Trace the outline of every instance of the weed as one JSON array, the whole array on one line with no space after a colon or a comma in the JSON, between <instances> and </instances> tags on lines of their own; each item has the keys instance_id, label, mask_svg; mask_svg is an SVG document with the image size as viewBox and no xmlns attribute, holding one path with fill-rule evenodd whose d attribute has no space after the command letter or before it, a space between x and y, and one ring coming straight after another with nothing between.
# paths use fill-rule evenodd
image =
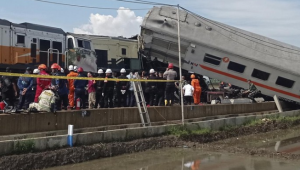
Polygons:
<instances>
[{"instance_id":1,"label":"weed","mask_svg":"<svg viewBox=\"0 0 300 170\"><path fill-rule=\"evenodd\" d=\"M27 140L25 141L17 141L17 143L15 145L14 151L17 153L26 153L33 152L35 147L35 144L33 140Z\"/></svg>"}]
</instances>

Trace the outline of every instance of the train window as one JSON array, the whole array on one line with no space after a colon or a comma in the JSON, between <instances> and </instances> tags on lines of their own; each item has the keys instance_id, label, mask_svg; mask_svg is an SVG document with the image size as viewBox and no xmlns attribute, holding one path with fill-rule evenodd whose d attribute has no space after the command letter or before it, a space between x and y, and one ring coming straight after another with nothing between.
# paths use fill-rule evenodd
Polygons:
<instances>
[{"instance_id":1,"label":"train window","mask_svg":"<svg viewBox=\"0 0 300 170\"><path fill-rule=\"evenodd\" d=\"M57 49L61 54L62 52L62 44L63 43L54 41L52 42L53 44L52 48L54 49Z\"/></svg>"},{"instance_id":2,"label":"train window","mask_svg":"<svg viewBox=\"0 0 300 170\"><path fill-rule=\"evenodd\" d=\"M78 47L84 48L83 44L83 40L78 40Z\"/></svg>"},{"instance_id":3,"label":"train window","mask_svg":"<svg viewBox=\"0 0 300 170\"><path fill-rule=\"evenodd\" d=\"M214 56L209 54L205 54L204 61L205 62L216 65L220 65L221 61L221 58L219 57Z\"/></svg>"},{"instance_id":4,"label":"train window","mask_svg":"<svg viewBox=\"0 0 300 170\"><path fill-rule=\"evenodd\" d=\"M33 38L32 42L35 43L37 43L37 39L35 38Z\"/></svg>"},{"instance_id":5,"label":"train window","mask_svg":"<svg viewBox=\"0 0 300 170\"><path fill-rule=\"evenodd\" d=\"M246 66L235 62L230 61L228 65L228 69L234 71L241 73L243 73L245 69Z\"/></svg>"},{"instance_id":6,"label":"train window","mask_svg":"<svg viewBox=\"0 0 300 170\"><path fill-rule=\"evenodd\" d=\"M84 41L84 48L87 49L91 50L91 46L89 41Z\"/></svg>"},{"instance_id":7,"label":"train window","mask_svg":"<svg viewBox=\"0 0 300 170\"><path fill-rule=\"evenodd\" d=\"M48 51L48 50L50 47L50 41L46 40L41 40L40 38L40 50L43 51Z\"/></svg>"},{"instance_id":8,"label":"train window","mask_svg":"<svg viewBox=\"0 0 300 170\"><path fill-rule=\"evenodd\" d=\"M252 73L252 77L253 77L263 80L268 80L268 79L270 75L271 74L257 69L254 69Z\"/></svg>"},{"instance_id":9,"label":"train window","mask_svg":"<svg viewBox=\"0 0 300 170\"><path fill-rule=\"evenodd\" d=\"M68 49L74 49L74 45L73 40L72 38L68 38Z\"/></svg>"},{"instance_id":10,"label":"train window","mask_svg":"<svg viewBox=\"0 0 300 170\"><path fill-rule=\"evenodd\" d=\"M291 88L292 88L295 82L295 81L281 77L279 76L276 82L276 84L284 87Z\"/></svg>"},{"instance_id":11,"label":"train window","mask_svg":"<svg viewBox=\"0 0 300 170\"><path fill-rule=\"evenodd\" d=\"M25 36L23 35L17 35L17 44L25 44Z\"/></svg>"},{"instance_id":12,"label":"train window","mask_svg":"<svg viewBox=\"0 0 300 170\"><path fill-rule=\"evenodd\" d=\"M124 48L122 48L122 55L126 55L126 49Z\"/></svg>"}]
</instances>

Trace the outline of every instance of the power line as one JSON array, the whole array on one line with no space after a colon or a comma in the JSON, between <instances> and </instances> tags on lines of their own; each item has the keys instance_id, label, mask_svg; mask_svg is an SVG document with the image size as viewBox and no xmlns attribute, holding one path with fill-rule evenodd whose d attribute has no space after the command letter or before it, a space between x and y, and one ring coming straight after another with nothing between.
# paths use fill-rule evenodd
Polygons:
<instances>
[{"instance_id":1,"label":"power line","mask_svg":"<svg viewBox=\"0 0 300 170\"><path fill-rule=\"evenodd\" d=\"M174 5L162 3L153 2L149 1L139 0L114 0L116 1L130 3L142 4L147 5L157 5L172 6L176 6Z\"/></svg>"},{"instance_id":2,"label":"power line","mask_svg":"<svg viewBox=\"0 0 300 170\"><path fill-rule=\"evenodd\" d=\"M128 9L112 8L96 7L92 6L88 6L78 5L72 4L62 3L49 1L43 0L35 0L33 1L37 1L39 2L53 4L58 5L69 6L73 7L86 8L95 9L110 10L149 10L152 8L142 8L132 9Z\"/></svg>"},{"instance_id":3,"label":"power line","mask_svg":"<svg viewBox=\"0 0 300 170\"><path fill-rule=\"evenodd\" d=\"M218 27L226 31L230 30L236 32L237 32L241 34L246 36L242 36L235 33L232 33L240 37L242 37L248 40L265 46L285 52L293 54L295 54L299 55L299 53L295 53L287 51L281 50L283 49L278 49L274 47L269 46L252 40L246 37L250 37L252 38L268 44L269 44L286 49L288 49L296 52L300 52L299 50L294 49L286 47L276 44L260 39L244 33L226 26L227 25L221 25L218 23L214 21L208 19L197 14L182 7L180 7L184 10L204 20L209 23Z\"/></svg>"}]
</instances>

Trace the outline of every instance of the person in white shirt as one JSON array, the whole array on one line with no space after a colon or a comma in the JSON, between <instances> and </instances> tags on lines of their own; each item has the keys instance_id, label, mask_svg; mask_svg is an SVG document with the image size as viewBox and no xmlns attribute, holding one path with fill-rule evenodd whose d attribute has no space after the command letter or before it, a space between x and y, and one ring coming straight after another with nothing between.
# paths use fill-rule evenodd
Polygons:
<instances>
[{"instance_id":1,"label":"person in white shirt","mask_svg":"<svg viewBox=\"0 0 300 170\"><path fill-rule=\"evenodd\" d=\"M187 81L187 84L183 87L184 97L187 104L187 105L191 105L192 100L193 96L194 90L193 86L190 85L190 81Z\"/></svg>"}]
</instances>

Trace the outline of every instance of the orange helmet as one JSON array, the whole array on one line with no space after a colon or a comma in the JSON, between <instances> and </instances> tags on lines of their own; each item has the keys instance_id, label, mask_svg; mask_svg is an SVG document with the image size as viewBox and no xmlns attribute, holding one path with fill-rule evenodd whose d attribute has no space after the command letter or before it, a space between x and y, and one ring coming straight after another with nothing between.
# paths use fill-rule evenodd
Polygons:
<instances>
[{"instance_id":1,"label":"orange helmet","mask_svg":"<svg viewBox=\"0 0 300 170\"><path fill-rule=\"evenodd\" d=\"M191 79L195 79L195 75L193 73L191 76Z\"/></svg>"},{"instance_id":2,"label":"orange helmet","mask_svg":"<svg viewBox=\"0 0 300 170\"><path fill-rule=\"evenodd\" d=\"M40 64L38 67L39 70L44 69L46 69L48 67L44 64Z\"/></svg>"},{"instance_id":3,"label":"orange helmet","mask_svg":"<svg viewBox=\"0 0 300 170\"><path fill-rule=\"evenodd\" d=\"M56 63L54 63L51 65L51 69L59 69L59 71L61 67Z\"/></svg>"}]
</instances>

